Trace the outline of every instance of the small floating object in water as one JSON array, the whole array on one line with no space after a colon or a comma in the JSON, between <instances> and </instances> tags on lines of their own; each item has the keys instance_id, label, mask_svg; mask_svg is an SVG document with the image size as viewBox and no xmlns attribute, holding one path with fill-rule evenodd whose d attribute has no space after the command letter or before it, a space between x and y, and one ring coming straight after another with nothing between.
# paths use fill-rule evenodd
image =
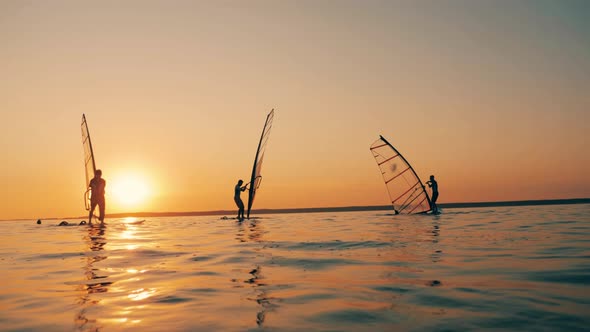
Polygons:
<instances>
[{"instance_id":1,"label":"small floating object in water","mask_svg":"<svg viewBox=\"0 0 590 332\"><path fill-rule=\"evenodd\" d=\"M41 219L38 219L36 223L39 224L41 224L42 223Z\"/></svg>"},{"instance_id":2,"label":"small floating object in water","mask_svg":"<svg viewBox=\"0 0 590 332\"><path fill-rule=\"evenodd\" d=\"M443 284L441 282L437 280L432 280L434 281L431 281L428 285L432 287L439 286Z\"/></svg>"},{"instance_id":3,"label":"small floating object in water","mask_svg":"<svg viewBox=\"0 0 590 332\"><path fill-rule=\"evenodd\" d=\"M87 223L87 222L83 220L78 224L72 223L67 222L69 221L63 220L57 225L60 226L79 226L86 225Z\"/></svg>"}]
</instances>

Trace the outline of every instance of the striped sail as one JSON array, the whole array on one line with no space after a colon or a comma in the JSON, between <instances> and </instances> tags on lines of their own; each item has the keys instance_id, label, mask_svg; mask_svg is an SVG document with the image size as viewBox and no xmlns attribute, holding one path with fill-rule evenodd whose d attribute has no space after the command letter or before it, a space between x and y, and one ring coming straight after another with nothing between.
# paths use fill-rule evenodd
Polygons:
<instances>
[{"instance_id":1,"label":"striped sail","mask_svg":"<svg viewBox=\"0 0 590 332\"><path fill-rule=\"evenodd\" d=\"M391 202L396 213L410 214L425 213L431 210L430 198L425 189L423 184L414 170L405 158L384 138L382 136L371 145L370 149L382 174Z\"/></svg>"}]
</instances>

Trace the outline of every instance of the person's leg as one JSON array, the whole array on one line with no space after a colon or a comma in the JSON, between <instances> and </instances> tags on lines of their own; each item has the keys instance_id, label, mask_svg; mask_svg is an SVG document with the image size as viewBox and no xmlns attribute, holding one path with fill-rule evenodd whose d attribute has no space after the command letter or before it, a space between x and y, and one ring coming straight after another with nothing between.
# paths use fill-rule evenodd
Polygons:
<instances>
[{"instance_id":1,"label":"person's leg","mask_svg":"<svg viewBox=\"0 0 590 332\"><path fill-rule=\"evenodd\" d=\"M432 205L431 209L436 212L437 210L438 212L438 210L437 206L436 201L438 197L438 192L434 192L436 193L433 193L432 202L431 200L432 204Z\"/></svg>"},{"instance_id":2,"label":"person's leg","mask_svg":"<svg viewBox=\"0 0 590 332\"><path fill-rule=\"evenodd\" d=\"M91 207L89 211L89 213L88 224L92 224L92 221L93 213L96 207L97 203L98 202L92 201L91 202Z\"/></svg>"},{"instance_id":3,"label":"person's leg","mask_svg":"<svg viewBox=\"0 0 590 332\"><path fill-rule=\"evenodd\" d=\"M105 212L105 200L103 199L98 203L99 207L99 219L102 224L104 222Z\"/></svg>"},{"instance_id":4,"label":"person's leg","mask_svg":"<svg viewBox=\"0 0 590 332\"><path fill-rule=\"evenodd\" d=\"M237 208L238 206L237 218L240 219L241 211L243 207L243 204L239 198L235 197L234 200L236 204Z\"/></svg>"},{"instance_id":5,"label":"person's leg","mask_svg":"<svg viewBox=\"0 0 590 332\"><path fill-rule=\"evenodd\" d=\"M242 201L240 199L240 205L239 216L240 214L239 218L244 219L244 205Z\"/></svg>"}]
</instances>

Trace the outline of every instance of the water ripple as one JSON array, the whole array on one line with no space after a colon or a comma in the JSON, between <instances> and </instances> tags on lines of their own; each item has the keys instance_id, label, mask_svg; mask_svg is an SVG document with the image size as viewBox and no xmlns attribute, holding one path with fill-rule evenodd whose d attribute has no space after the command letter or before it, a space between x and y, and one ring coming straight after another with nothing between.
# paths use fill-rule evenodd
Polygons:
<instances>
[{"instance_id":1,"label":"water ripple","mask_svg":"<svg viewBox=\"0 0 590 332\"><path fill-rule=\"evenodd\" d=\"M0 223L0 266L4 280L0 287L0 329L14 331L350 331L586 331L590 325L588 289L590 282L590 205L449 209L439 216L396 216L373 212L323 213L267 215L263 218L239 223L212 217L150 218L142 223L132 223L132 219L109 219L106 226L84 227L60 227L8 221Z\"/></svg>"}]
</instances>

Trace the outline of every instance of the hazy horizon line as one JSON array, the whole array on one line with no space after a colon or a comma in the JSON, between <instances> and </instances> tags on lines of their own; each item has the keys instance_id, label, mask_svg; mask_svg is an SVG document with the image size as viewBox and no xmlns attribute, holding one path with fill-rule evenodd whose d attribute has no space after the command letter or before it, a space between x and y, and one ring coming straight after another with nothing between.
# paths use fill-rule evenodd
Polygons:
<instances>
[{"instance_id":1,"label":"hazy horizon line","mask_svg":"<svg viewBox=\"0 0 590 332\"><path fill-rule=\"evenodd\" d=\"M526 206L537 205L586 204L590 203L590 198L570 198L566 199L521 200L509 201L464 202L446 203L438 203L439 208L495 207L512 206ZM392 205L370 205L368 206L350 206L328 207L300 208L253 209L252 214L271 214L294 213L309 213L369 211L376 211L393 210ZM237 210L234 209L230 210L187 211L149 212L130 212L107 214L105 218L140 217L159 217L182 216L205 216L234 214ZM74 217L53 217L41 218L41 220L74 219L84 219L88 216L76 216ZM0 221L12 221L31 220L31 218L19 218L15 219L0 219Z\"/></svg>"}]
</instances>

